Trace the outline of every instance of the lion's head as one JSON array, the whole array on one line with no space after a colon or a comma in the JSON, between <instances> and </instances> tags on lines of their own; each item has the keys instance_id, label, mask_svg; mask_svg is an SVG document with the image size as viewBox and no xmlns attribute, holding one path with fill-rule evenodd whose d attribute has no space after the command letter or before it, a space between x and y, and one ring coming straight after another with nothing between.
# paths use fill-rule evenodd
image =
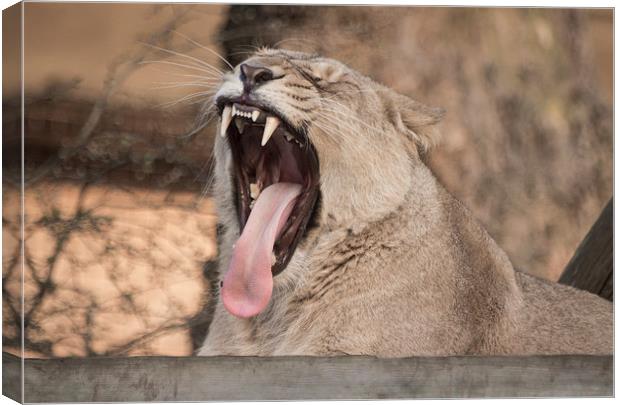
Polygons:
<instances>
[{"instance_id":1,"label":"lion's head","mask_svg":"<svg viewBox=\"0 0 620 405\"><path fill-rule=\"evenodd\" d=\"M267 306L272 292L272 276L285 270L310 225L332 229L380 219L401 204L413 186L411 179L412 166L419 161L419 154L436 140L433 125L440 119L441 111L426 107L377 83L337 61L310 54L263 48L226 74L214 98L221 120L215 152L220 215L229 226L237 226L240 233L232 251L231 262L222 287L222 298L227 309L236 316L247 317L255 315Z\"/></svg>"}]
</instances>

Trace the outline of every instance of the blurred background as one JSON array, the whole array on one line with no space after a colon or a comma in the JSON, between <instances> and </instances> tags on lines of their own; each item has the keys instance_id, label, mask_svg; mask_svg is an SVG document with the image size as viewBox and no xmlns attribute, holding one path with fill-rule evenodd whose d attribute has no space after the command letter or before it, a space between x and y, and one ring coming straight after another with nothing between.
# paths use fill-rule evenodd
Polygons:
<instances>
[{"instance_id":1,"label":"blurred background","mask_svg":"<svg viewBox=\"0 0 620 405\"><path fill-rule=\"evenodd\" d=\"M396 90L426 104L447 109L441 128L443 142L427 156L429 166L448 190L467 205L509 255L516 268L555 281L612 194L612 89L613 19L612 10L269 6L26 3L24 20L25 156L25 245L21 246L19 234L20 136L19 61L14 57L19 36L19 15L13 9L3 13L3 113L3 349L19 354L21 314L23 309L26 356L39 357L126 355L190 355L206 334L212 312L217 220L208 190L215 122L200 112L214 90L213 77L228 68L216 53L236 64L261 45L317 52L340 60ZM24 304L21 308L20 276L22 247L24 251Z\"/></svg>"}]
</instances>

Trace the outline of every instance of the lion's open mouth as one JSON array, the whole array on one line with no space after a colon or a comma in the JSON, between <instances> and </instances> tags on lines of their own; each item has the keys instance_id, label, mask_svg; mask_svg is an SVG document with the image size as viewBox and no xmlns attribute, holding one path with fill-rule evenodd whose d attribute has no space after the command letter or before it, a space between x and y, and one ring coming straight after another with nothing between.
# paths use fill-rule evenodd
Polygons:
<instances>
[{"instance_id":1,"label":"lion's open mouth","mask_svg":"<svg viewBox=\"0 0 620 405\"><path fill-rule=\"evenodd\" d=\"M241 100L222 99L218 101L222 119L220 135L227 138L233 155L234 167L235 200L241 231L241 235L234 247L230 265L222 287L222 297L225 307L234 315L242 317L254 316L263 310L270 300L273 282L271 278L286 267L305 231L314 210L319 192L319 167L316 151L304 133L296 130L276 111L267 107Z\"/></svg>"}]
</instances>

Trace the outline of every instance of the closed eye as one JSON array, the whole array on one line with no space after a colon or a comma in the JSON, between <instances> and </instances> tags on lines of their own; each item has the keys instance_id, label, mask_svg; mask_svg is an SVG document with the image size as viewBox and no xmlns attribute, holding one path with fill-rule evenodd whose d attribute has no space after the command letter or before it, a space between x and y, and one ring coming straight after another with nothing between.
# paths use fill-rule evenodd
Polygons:
<instances>
[{"instance_id":1,"label":"closed eye","mask_svg":"<svg viewBox=\"0 0 620 405\"><path fill-rule=\"evenodd\" d=\"M322 79L316 76L311 72L290 61L289 62L294 69L306 80L319 90L322 90L322 88L319 84L322 80Z\"/></svg>"},{"instance_id":2,"label":"closed eye","mask_svg":"<svg viewBox=\"0 0 620 405\"><path fill-rule=\"evenodd\" d=\"M322 78L315 75L311 72L304 70L303 72L304 74L309 80L310 81L314 83L318 83L322 81L323 80Z\"/></svg>"}]
</instances>

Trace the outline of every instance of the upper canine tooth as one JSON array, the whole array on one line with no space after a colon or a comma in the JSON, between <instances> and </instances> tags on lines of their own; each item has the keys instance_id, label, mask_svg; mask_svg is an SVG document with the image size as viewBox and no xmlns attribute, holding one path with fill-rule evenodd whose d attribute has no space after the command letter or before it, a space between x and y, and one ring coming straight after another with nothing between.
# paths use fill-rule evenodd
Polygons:
<instances>
[{"instance_id":1,"label":"upper canine tooth","mask_svg":"<svg viewBox=\"0 0 620 405\"><path fill-rule=\"evenodd\" d=\"M234 105L232 107L232 114L233 116L237 114L238 111L236 109Z\"/></svg>"},{"instance_id":2,"label":"upper canine tooth","mask_svg":"<svg viewBox=\"0 0 620 405\"><path fill-rule=\"evenodd\" d=\"M224 109L222 115L221 123L220 132L221 137L225 137L227 129L230 123L232 118L231 107L232 106L228 105L224 107Z\"/></svg>"},{"instance_id":3,"label":"upper canine tooth","mask_svg":"<svg viewBox=\"0 0 620 405\"><path fill-rule=\"evenodd\" d=\"M261 145L261 146L265 146L276 129L280 123L280 119L276 117L272 116L267 116L266 121L262 138Z\"/></svg>"},{"instance_id":4,"label":"upper canine tooth","mask_svg":"<svg viewBox=\"0 0 620 405\"><path fill-rule=\"evenodd\" d=\"M253 123L254 121L255 123L258 118L260 114L260 112L258 110L254 110L252 113L252 118L251 116Z\"/></svg>"}]
</instances>

